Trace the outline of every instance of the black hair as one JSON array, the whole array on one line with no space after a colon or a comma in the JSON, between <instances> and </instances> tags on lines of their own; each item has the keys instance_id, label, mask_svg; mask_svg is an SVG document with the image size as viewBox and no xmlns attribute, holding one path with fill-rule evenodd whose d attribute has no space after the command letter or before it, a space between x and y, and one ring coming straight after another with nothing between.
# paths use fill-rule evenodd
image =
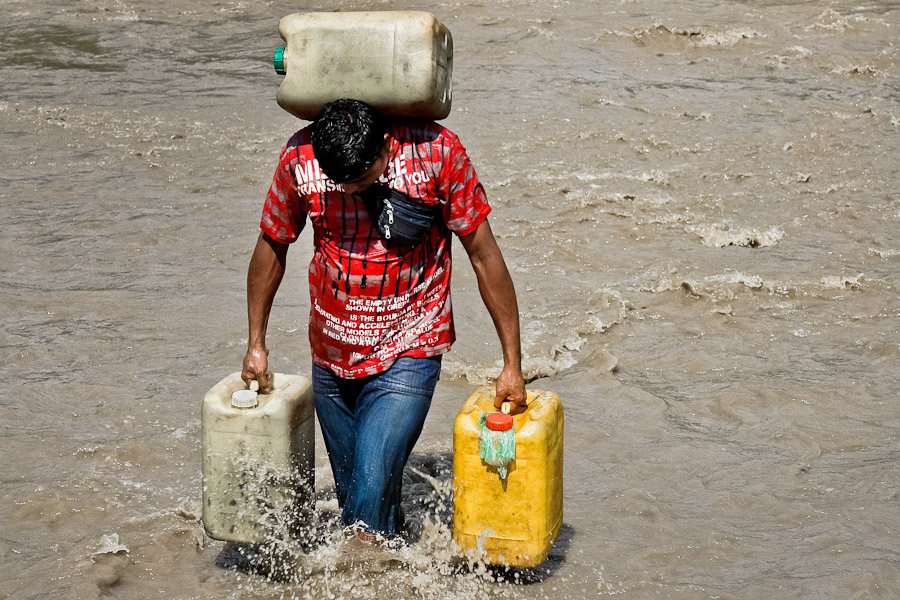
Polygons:
<instances>
[{"instance_id":1,"label":"black hair","mask_svg":"<svg viewBox=\"0 0 900 600\"><path fill-rule=\"evenodd\" d=\"M313 151L322 171L336 183L343 183L359 177L377 161L383 148L385 131L382 119L372 106L362 101L351 99L338 99L325 105L314 123L312 137Z\"/></svg>"}]
</instances>

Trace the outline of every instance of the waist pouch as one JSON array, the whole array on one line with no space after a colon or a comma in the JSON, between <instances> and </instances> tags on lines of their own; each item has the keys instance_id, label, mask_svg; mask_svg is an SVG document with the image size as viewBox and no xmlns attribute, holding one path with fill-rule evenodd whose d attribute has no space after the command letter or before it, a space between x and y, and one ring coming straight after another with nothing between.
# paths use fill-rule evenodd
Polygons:
<instances>
[{"instance_id":1,"label":"waist pouch","mask_svg":"<svg viewBox=\"0 0 900 600\"><path fill-rule=\"evenodd\" d=\"M397 244L416 245L421 242L436 223L440 215L440 208L411 198L406 194L375 183L364 194L365 204L376 227L386 240Z\"/></svg>"}]
</instances>

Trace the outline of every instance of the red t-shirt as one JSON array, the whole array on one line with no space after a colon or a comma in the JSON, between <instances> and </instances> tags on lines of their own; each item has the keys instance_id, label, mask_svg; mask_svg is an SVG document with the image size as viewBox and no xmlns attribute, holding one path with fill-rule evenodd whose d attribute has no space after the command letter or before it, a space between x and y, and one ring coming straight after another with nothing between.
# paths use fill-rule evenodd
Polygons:
<instances>
[{"instance_id":1,"label":"red t-shirt","mask_svg":"<svg viewBox=\"0 0 900 600\"><path fill-rule=\"evenodd\" d=\"M418 246L389 247L372 222L362 199L346 192L320 171L311 146L312 125L295 133L284 147L263 210L261 230L281 243L294 243L309 218L314 228L314 254L309 266L310 305L309 336L314 362L345 378L360 378L386 370L398 356L431 357L448 351L455 338L450 298L451 255L451 232L461 236L473 232L491 211L486 196L462 144L452 132L431 121L397 120L390 124L390 160L379 182L430 205L440 205L443 218Z\"/></svg>"}]
</instances>

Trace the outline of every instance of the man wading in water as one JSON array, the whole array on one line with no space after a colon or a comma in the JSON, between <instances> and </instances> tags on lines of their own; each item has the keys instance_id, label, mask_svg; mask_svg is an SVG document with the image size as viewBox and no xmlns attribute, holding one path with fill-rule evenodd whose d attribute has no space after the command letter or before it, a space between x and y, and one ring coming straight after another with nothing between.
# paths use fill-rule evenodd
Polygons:
<instances>
[{"instance_id":1,"label":"man wading in water","mask_svg":"<svg viewBox=\"0 0 900 600\"><path fill-rule=\"evenodd\" d=\"M368 103L344 99L326 105L315 123L295 133L285 145L264 206L260 234L248 269L249 342L241 376L247 384L256 379L264 393L270 388L265 337L272 302L284 274L287 251L309 219L314 230L314 254L309 266L310 309L309 334L313 360L312 376L315 407L333 471L342 521L349 532L368 542L397 535L403 526L399 500L404 466L421 431L439 375L442 356L455 340L450 298L451 232L458 235L476 273L479 290L500 337L504 366L496 384L496 407L509 400L516 409L525 405L526 392L522 373L518 311L513 283L486 218L491 209L462 144L452 132L432 121L382 119ZM387 194L401 192L420 209L432 212L436 218L421 240L397 242L402 226L402 196L391 198L382 231L373 220L380 209L372 193Z\"/></svg>"}]
</instances>

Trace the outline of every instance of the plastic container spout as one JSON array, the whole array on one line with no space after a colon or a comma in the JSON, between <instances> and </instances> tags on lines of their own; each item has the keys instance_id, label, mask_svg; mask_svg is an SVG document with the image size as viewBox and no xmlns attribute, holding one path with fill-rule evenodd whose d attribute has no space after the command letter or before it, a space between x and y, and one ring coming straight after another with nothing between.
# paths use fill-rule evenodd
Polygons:
<instances>
[{"instance_id":1,"label":"plastic container spout","mask_svg":"<svg viewBox=\"0 0 900 600\"><path fill-rule=\"evenodd\" d=\"M277 74L282 75L286 74L284 59L285 47L280 47L275 50L274 55L274 68Z\"/></svg>"}]
</instances>

